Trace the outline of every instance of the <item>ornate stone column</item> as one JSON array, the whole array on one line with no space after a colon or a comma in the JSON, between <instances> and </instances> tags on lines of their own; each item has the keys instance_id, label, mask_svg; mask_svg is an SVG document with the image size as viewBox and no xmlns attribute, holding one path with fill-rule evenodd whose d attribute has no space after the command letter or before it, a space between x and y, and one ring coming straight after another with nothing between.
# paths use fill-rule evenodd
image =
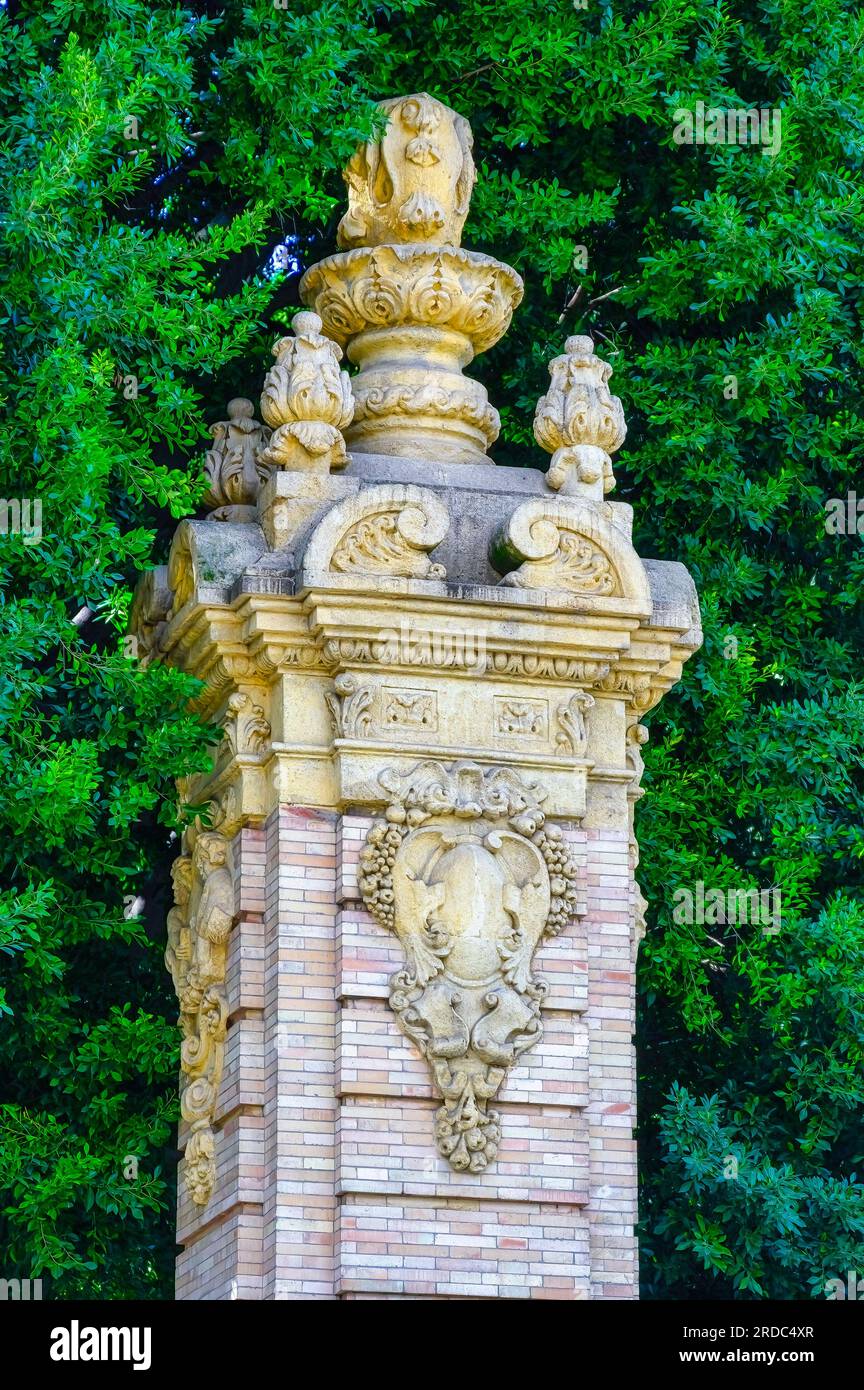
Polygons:
<instances>
[{"instance_id":1,"label":"ornate stone column","mask_svg":"<svg viewBox=\"0 0 864 1390\"><path fill-rule=\"evenodd\" d=\"M204 681L200 713L214 725L214 771L180 791L212 812L188 834L177 866L167 956L180 999L182 1113L177 1298L603 1298L636 1296L633 1013L635 956L644 921L633 822L646 732L639 720L675 682L701 637L695 587L681 564L640 559L631 544L632 508L605 499L614 484L610 456L624 440L624 418L590 338L569 338L536 411L535 432L552 468L496 469L486 452L497 433L497 413L462 368L505 332L522 290L511 268L458 245L475 175L467 122L422 93L385 103L387 132L351 160L340 252L305 273L294 334L277 343L257 422L247 401L233 401L207 460L211 516L179 525L168 567L143 579L134 617L144 659L173 661Z\"/></svg>"}]
</instances>

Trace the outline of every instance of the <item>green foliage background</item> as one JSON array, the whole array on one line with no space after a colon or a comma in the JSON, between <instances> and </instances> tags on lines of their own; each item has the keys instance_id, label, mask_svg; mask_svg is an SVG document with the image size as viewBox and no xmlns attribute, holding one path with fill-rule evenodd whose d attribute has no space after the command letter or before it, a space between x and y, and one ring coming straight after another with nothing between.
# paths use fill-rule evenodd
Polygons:
<instances>
[{"instance_id":1,"label":"green foliage background","mask_svg":"<svg viewBox=\"0 0 864 1390\"><path fill-rule=\"evenodd\" d=\"M47 1275L51 1297L171 1298L175 1027L161 941L175 818L170 777L205 765L204 736L184 708L193 683L168 669L139 670L121 649L134 573L163 556L175 519L194 510L205 431L231 394L257 395L272 341L296 308L298 272L272 275L272 249L285 240L301 268L331 251L343 197L339 168L369 127L374 99L425 88L470 118L481 171L465 240L514 264L528 288L509 335L475 368L504 417L499 463L542 465L530 431L534 405L566 333L591 331L613 366L629 424L615 495L634 503L639 553L687 563L701 592L707 644L653 717L639 827L650 930L641 954L639 1052L645 1297L823 1297L824 1281L864 1267L861 1104L864 1087L862 816L861 539L825 534L824 503L862 484L862 13L846 0L657 0L653 3L553 0L339 0L173 5L160 0L10 0L0 8L0 481L5 496L42 499L44 539L0 538L0 815L2 1011L0 1018L0 1274ZM781 887L783 930L675 924L672 889L701 880L712 887ZM782 149L675 145L673 111L702 99L708 106L781 108ZM124 919L124 899L145 896L145 915ZM115 381L132 373L140 387L129 401ZM138 1181L123 1178L125 1155L139 1159ZM573 269L576 247L587 247L587 270Z\"/></svg>"}]
</instances>

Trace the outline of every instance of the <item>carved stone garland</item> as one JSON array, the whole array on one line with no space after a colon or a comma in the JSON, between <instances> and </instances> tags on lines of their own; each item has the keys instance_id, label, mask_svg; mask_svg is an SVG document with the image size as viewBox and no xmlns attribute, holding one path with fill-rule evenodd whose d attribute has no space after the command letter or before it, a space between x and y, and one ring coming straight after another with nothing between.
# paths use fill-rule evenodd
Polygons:
<instances>
[{"instance_id":1,"label":"carved stone garland","mask_svg":"<svg viewBox=\"0 0 864 1390\"><path fill-rule=\"evenodd\" d=\"M496 1156L500 1135L499 1113L489 1107L514 1062L541 1037L540 1005L548 987L531 969L538 941L559 934L576 910L576 870L559 827L547 824L539 805L546 793L535 785L526 785L514 770L461 762L451 766L429 760L406 774L388 769L378 778L391 800L384 817L371 827L361 859L360 889L366 905L381 924L398 935L405 953L406 967L391 978L390 1003L403 1030L426 1057L444 1103L436 1114L437 1148L456 1171L482 1172Z\"/></svg>"},{"instance_id":2,"label":"carved stone garland","mask_svg":"<svg viewBox=\"0 0 864 1390\"><path fill-rule=\"evenodd\" d=\"M175 904L168 915L168 945L165 956L180 1004L181 1054L181 1115L191 1128L183 1168L184 1181L191 1200L201 1207L209 1201L215 1185L215 1139L213 1124L222 1072L228 1012L225 988L227 948L234 915L234 893L228 840L216 832L202 832L197 835L192 856L184 854L176 860L172 870Z\"/></svg>"}]
</instances>

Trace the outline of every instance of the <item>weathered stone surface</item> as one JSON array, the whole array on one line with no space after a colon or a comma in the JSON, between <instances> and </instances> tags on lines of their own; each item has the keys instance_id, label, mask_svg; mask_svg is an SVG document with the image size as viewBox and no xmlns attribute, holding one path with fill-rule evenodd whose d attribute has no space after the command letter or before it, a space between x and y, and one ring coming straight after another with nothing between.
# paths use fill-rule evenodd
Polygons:
<instances>
[{"instance_id":1,"label":"weathered stone surface","mask_svg":"<svg viewBox=\"0 0 864 1390\"><path fill-rule=\"evenodd\" d=\"M485 451L498 429L494 411L461 369L505 329L522 290L514 271L458 245L473 176L468 127L439 103L421 95L384 104L391 125L352 161L340 244L352 248L307 272L301 293L314 308L279 345L262 412L276 433L243 468L264 467L252 519L180 523L167 570L144 581L134 608L142 655L190 669L204 682L196 707L215 727L213 770L180 788L187 800L211 804L210 828L187 832L177 870L166 957L181 999L185 1165L179 1213L179 1298L636 1297L633 998L636 951L645 926L634 821L647 730L641 719L673 685L701 637L696 589L683 565L639 558L632 544L632 507L604 499L625 422L589 340L569 340L537 412L537 438L553 455L552 471L494 468ZM360 368L348 387L338 359L341 346Z\"/></svg>"}]
</instances>

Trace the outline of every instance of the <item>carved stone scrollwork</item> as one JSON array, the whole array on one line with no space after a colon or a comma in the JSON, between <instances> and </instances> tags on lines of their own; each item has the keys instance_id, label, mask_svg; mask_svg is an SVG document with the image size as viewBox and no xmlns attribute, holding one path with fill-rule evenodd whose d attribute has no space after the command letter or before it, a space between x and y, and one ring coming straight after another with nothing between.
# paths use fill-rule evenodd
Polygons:
<instances>
[{"instance_id":1,"label":"carved stone scrollwork","mask_svg":"<svg viewBox=\"0 0 864 1390\"><path fill-rule=\"evenodd\" d=\"M370 690L359 686L357 680L351 673L345 672L336 676L334 680L334 691L325 696L333 725L335 736L339 738L352 738L368 734L372 724L371 710L373 695Z\"/></svg>"},{"instance_id":2,"label":"carved stone scrollwork","mask_svg":"<svg viewBox=\"0 0 864 1390\"><path fill-rule=\"evenodd\" d=\"M434 1081L444 1101L436 1116L437 1148L456 1171L482 1172L496 1156L500 1137L500 1114L489 1107L511 1067L541 1036L540 1006L548 986L532 972L533 953L542 938L559 934L576 910L576 870L559 827L547 824L540 805L546 794L508 768L485 769L469 761L450 766L430 760L408 772L384 771L379 780L390 798L385 818L372 825L362 857L360 887L364 902L380 923L400 937L407 965L391 978L390 1002L403 1030L429 1061Z\"/></svg>"},{"instance_id":3,"label":"carved stone scrollwork","mask_svg":"<svg viewBox=\"0 0 864 1390\"><path fill-rule=\"evenodd\" d=\"M510 548L522 559L522 563L502 580L502 584L524 588L560 589L578 593L612 596L621 593L619 581L609 555L596 544L591 534L578 529L574 519L567 526L568 516L551 513L540 504L530 503L520 507L511 519L507 533Z\"/></svg>"},{"instance_id":4,"label":"carved stone scrollwork","mask_svg":"<svg viewBox=\"0 0 864 1390\"><path fill-rule=\"evenodd\" d=\"M432 562L428 553L443 540L449 527L449 516L435 494L413 486L384 484L365 489L331 509L310 538L304 557L304 577L318 576L329 571L343 575L395 576L434 580L445 578L444 566Z\"/></svg>"},{"instance_id":5,"label":"carved stone scrollwork","mask_svg":"<svg viewBox=\"0 0 864 1390\"><path fill-rule=\"evenodd\" d=\"M232 755L245 754L259 754L266 748L271 732L270 724L261 705L255 703L248 691L241 690L232 693L227 702L227 717L225 727L225 740Z\"/></svg>"},{"instance_id":6,"label":"carved stone scrollwork","mask_svg":"<svg viewBox=\"0 0 864 1390\"><path fill-rule=\"evenodd\" d=\"M584 691L578 691L573 694L568 702L562 704L557 711L557 721L559 729L556 739L556 749L558 753L578 758L583 758L587 750L588 740L585 718L585 711L593 706L595 702L593 696Z\"/></svg>"},{"instance_id":7,"label":"carved stone scrollwork","mask_svg":"<svg viewBox=\"0 0 864 1390\"><path fill-rule=\"evenodd\" d=\"M190 1198L199 1206L207 1205L215 1186L215 1140L213 1125L221 1079L228 1012L225 983L228 940L234 917L234 893L228 841L219 833L207 831L198 833L192 856L182 854L173 867L175 903L168 916L168 942L165 957L180 1002L181 1054L181 1113L191 1130L184 1157L183 1176Z\"/></svg>"},{"instance_id":8,"label":"carved stone scrollwork","mask_svg":"<svg viewBox=\"0 0 864 1390\"><path fill-rule=\"evenodd\" d=\"M602 517L596 505L571 499L531 499L518 506L492 546L492 562L500 572L508 571L500 583L527 589L561 590L584 595L633 599L646 614L651 612L651 598L644 567L626 536Z\"/></svg>"},{"instance_id":9,"label":"carved stone scrollwork","mask_svg":"<svg viewBox=\"0 0 864 1390\"><path fill-rule=\"evenodd\" d=\"M197 583L197 567L191 541L191 534L189 528L181 524L176 533L170 550L167 571L167 582L172 595L172 604L169 613L169 618L177 614L193 597Z\"/></svg>"},{"instance_id":10,"label":"carved stone scrollwork","mask_svg":"<svg viewBox=\"0 0 864 1390\"><path fill-rule=\"evenodd\" d=\"M497 675L506 675L530 679L549 678L571 681L593 681L601 679L608 674L609 667L607 663L589 662L563 657L548 657L532 654L495 652L489 654L486 660L486 670Z\"/></svg>"}]
</instances>

